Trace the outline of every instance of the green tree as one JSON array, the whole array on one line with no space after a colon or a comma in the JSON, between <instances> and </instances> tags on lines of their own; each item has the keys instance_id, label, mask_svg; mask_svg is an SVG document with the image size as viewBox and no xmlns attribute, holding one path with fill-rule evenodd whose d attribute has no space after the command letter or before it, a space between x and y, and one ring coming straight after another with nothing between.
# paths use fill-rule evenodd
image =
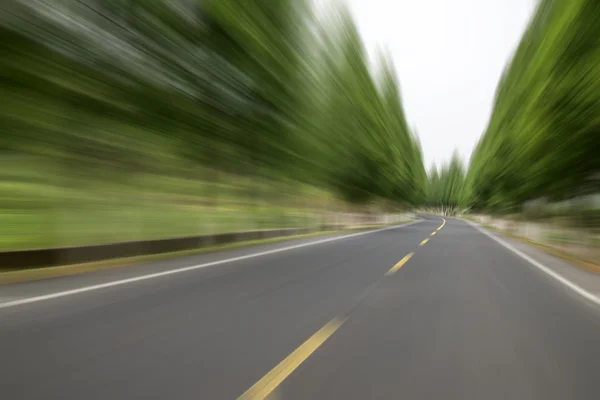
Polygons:
<instances>
[{"instance_id":1,"label":"green tree","mask_svg":"<svg viewBox=\"0 0 600 400\"><path fill-rule=\"evenodd\" d=\"M597 22L600 17L600 3L593 0L556 1L542 0L519 46L498 87L493 113L487 130L473 153L467 179L474 207L497 211L518 211L526 201L541 198L560 200L599 191L600 151L600 70L598 65L600 26Z\"/></svg>"}]
</instances>

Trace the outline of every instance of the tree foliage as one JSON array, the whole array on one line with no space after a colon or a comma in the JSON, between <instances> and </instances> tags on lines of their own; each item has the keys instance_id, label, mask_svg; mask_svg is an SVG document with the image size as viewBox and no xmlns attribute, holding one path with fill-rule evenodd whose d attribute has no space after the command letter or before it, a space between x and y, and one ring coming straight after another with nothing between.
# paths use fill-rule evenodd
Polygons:
<instances>
[{"instance_id":1,"label":"tree foliage","mask_svg":"<svg viewBox=\"0 0 600 400\"><path fill-rule=\"evenodd\" d=\"M427 188L427 193L425 205L445 215L451 215L468 207L468 198L467 189L465 181L465 169L457 153L455 153L452 157L449 163L442 166L439 170L434 166L430 172Z\"/></svg>"},{"instance_id":2,"label":"tree foliage","mask_svg":"<svg viewBox=\"0 0 600 400\"><path fill-rule=\"evenodd\" d=\"M390 58L381 57L377 75L371 69L356 27L347 10L340 6L328 15L334 22L325 23L315 16L308 0L259 0L251 1L219 0L60 0L3 0L0 10L1 99L0 104L0 151L48 156L68 165L89 166L94 170L110 168L123 173L142 170L162 170L173 164L186 163L251 176L298 180L336 192L350 202L365 203L375 199L388 199L399 203L414 204L424 198L426 177L419 143L406 124L398 84Z\"/></svg>"},{"instance_id":3,"label":"tree foliage","mask_svg":"<svg viewBox=\"0 0 600 400\"><path fill-rule=\"evenodd\" d=\"M492 116L487 130L478 144L471 159L467 181L472 194L471 201L474 207L500 211L518 210L523 203L539 197L557 201L600 190L600 56L600 2L593 0L576 0L564 1L542 0L514 55L498 87Z\"/></svg>"}]
</instances>

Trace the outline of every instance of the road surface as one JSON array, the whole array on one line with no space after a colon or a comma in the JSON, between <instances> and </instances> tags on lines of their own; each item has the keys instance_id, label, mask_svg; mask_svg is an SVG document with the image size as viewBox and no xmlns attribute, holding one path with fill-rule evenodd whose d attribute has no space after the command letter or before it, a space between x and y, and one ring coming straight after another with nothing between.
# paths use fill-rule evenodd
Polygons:
<instances>
[{"instance_id":1,"label":"road surface","mask_svg":"<svg viewBox=\"0 0 600 400\"><path fill-rule=\"evenodd\" d=\"M454 399L600 399L600 308L461 220L427 217L416 224L344 237L336 235L226 251L46 281L0 287L0 399L197 399Z\"/></svg>"}]
</instances>

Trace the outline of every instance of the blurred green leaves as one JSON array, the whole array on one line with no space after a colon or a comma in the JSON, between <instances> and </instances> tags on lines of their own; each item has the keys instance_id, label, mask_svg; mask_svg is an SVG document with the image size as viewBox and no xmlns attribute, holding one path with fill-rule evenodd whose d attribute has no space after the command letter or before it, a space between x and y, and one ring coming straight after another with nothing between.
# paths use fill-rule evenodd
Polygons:
<instances>
[{"instance_id":1,"label":"blurred green leaves","mask_svg":"<svg viewBox=\"0 0 600 400\"><path fill-rule=\"evenodd\" d=\"M376 80L370 70L360 38L348 11L343 6L332 11L326 24L315 16L308 0L260 0L245 2L229 0L117 0L100 2L91 0L36 1L8 0L2 4L2 101L0 149L53 156L59 161L129 171L166 168L176 158L238 174L292 178L337 191L348 201L363 203L375 198L388 198L404 202L416 202L423 193L424 174L420 149L406 125L391 61L382 58L382 76Z\"/></svg>"},{"instance_id":2,"label":"blurred green leaves","mask_svg":"<svg viewBox=\"0 0 600 400\"><path fill-rule=\"evenodd\" d=\"M10 173L0 172L0 191L0 214L12 215L10 224L18 224L19 206L35 205L37 216L62 231L75 227L65 223L78 207L94 210L101 191L107 191L106 202L115 212L121 202L136 213L133 198L165 198L179 209L178 196L160 183L176 178L202 188L221 187L208 183L229 180L251 186L241 203L256 205L264 198L275 199L294 186L303 192L334 194L344 205L391 204L398 208L424 200L426 179L420 146L406 124L398 84L390 58L381 56L372 68L354 22L345 6L334 7L325 15L316 15L309 0L2 0L0 12L0 166L12 165ZM203 194L202 205L209 196L216 205L221 193ZM152 215L140 206L140 218L145 221ZM42 188L52 194L52 202L43 200ZM32 172L41 167L40 176Z\"/></svg>"},{"instance_id":3,"label":"blurred green leaves","mask_svg":"<svg viewBox=\"0 0 600 400\"><path fill-rule=\"evenodd\" d=\"M428 181L425 205L445 215L452 215L468 207L469 195L465 180L466 171L457 153L454 153L449 163L445 164L439 169L434 166L430 172Z\"/></svg>"},{"instance_id":4,"label":"blurred green leaves","mask_svg":"<svg viewBox=\"0 0 600 400\"><path fill-rule=\"evenodd\" d=\"M472 195L471 202L474 207L500 211L518 211L524 202L540 198L561 200L596 192L600 189L600 65L600 3L595 0L580 0L560 1L542 0L498 88L492 118L472 157L467 180Z\"/></svg>"}]
</instances>

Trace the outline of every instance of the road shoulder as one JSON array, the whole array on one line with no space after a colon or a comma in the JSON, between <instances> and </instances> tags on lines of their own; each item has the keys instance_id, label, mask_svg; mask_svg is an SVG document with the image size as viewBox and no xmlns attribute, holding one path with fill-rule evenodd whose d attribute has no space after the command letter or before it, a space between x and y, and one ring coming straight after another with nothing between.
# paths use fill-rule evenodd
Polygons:
<instances>
[{"instance_id":1,"label":"road shoulder","mask_svg":"<svg viewBox=\"0 0 600 400\"><path fill-rule=\"evenodd\" d=\"M600 306L600 274L584 269L579 266L560 258L550 254L534 246L527 244L522 241L486 228L481 225L471 221L466 220L464 221L496 241L512 252L516 255L525 260L545 273L556 281L561 283L583 297Z\"/></svg>"}]
</instances>

